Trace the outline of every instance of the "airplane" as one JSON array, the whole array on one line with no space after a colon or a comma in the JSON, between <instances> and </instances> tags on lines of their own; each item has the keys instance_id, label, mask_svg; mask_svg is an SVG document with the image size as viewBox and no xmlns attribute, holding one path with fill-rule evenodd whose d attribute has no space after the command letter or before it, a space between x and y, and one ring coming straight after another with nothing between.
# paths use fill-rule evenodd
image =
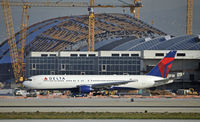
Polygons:
<instances>
[{"instance_id":1,"label":"airplane","mask_svg":"<svg viewBox=\"0 0 200 122\"><path fill-rule=\"evenodd\" d=\"M171 83L173 82L173 79L169 78L167 78L169 72L172 66L172 61L173 63L176 53L176 51L170 51L150 72L144 75L38 75L30 77L25 81L23 83L24 86L29 89L38 90L62 90L66 89L70 90L74 89L78 90L79 93L88 93L92 91L95 91L105 89L144 89L158 86Z\"/></svg>"}]
</instances>

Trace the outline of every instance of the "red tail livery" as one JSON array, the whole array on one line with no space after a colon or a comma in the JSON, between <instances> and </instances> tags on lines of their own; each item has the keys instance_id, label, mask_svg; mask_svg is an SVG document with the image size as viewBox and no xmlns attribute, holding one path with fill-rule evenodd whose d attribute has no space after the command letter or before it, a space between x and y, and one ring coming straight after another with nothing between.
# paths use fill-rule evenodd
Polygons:
<instances>
[{"instance_id":1,"label":"red tail livery","mask_svg":"<svg viewBox=\"0 0 200 122\"><path fill-rule=\"evenodd\" d=\"M156 76L166 78L171 68L173 60L174 60L175 56L177 51L170 51L156 66L148 73L146 74L149 75Z\"/></svg>"}]
</instances>

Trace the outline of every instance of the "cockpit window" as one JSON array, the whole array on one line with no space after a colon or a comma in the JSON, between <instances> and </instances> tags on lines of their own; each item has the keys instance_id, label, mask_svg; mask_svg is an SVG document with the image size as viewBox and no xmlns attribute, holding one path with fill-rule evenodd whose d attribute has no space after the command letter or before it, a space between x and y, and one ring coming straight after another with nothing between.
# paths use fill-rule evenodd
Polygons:
<instances>
[{"instance_id":1,"label":"cockpit window","mask_svg":"<svg viewBox=\"0 0 200 122\"><path fill-rule=\"evenodd\" d=\"M32 81L32 79L27 79L27 81Z\"/></svg>"}]
</instances>

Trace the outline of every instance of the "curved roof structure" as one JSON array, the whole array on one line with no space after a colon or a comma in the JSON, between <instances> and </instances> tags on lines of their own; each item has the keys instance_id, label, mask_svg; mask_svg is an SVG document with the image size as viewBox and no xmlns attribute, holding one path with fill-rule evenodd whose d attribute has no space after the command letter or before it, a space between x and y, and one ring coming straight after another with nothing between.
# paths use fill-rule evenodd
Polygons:
<instances>
[{"instance_id":1,"label":"curved roof structure","mask_svg":"<svg viewBox=\"0 0 200 122\"><path fill-rule=\"evenodd\" d=\"M37 23L29 27L28 26L25 51L26 55L31 51L50 51L73 50L78 50L82 49L87 46L88 30L88 17L86 14L81 16L71 16L56 18ZM166 35L167 34L149 25L144 22L133 17L129 15L123 14L117 14L111 13L113 14L95 14L95 39L97 47L103 45L116 42L115 45L112 45L113 48L132 39L143 38L149 37L153 38ZM9 50L7 40L0 44L0 63L9 63L10 59ZM20 36L19 36L21 32L16 33L16 34L16 38L17 44L21 40ZM131 39L123 39L128 37Z\"/></svg>"},{"instance_id":2,"label":"curved roof structure","mask_svg":"<svg viewBox=\"0 0 200 122\"><path fill-rule=\"evenodd\" d=\"M97 14L95 20L95 50L99 51L100 50L130 51L153 50L200 50L200 39L198 35L187 35L176 37L172 37L168 36L163 32L147 24L140 20L138 20L133 17L129 15L119 14ZM73 50L83 50L87 51L88 22L88 16L84 15L82 16L78 16L64 17L56 18L44 21L33 25L28 28L27 35L25 51L26 55L31 51L50 51ZM0 63L9 63L10 59L9 50L7 40L0 44ZM17 44L21 40L19 36L21 32L17 32L16 35Z\"/></svg>"},{"instance_id":3,"label":"curved roof structure","mask_svg":"<svg viewBox=\"0 0 200 122\"><path fill-rule=\"evenodd\" d=\"M176 37L165 36L161 36L156 38L150 39L152 38L144 38L136 39L133 37L131 37L119 40L113 41L106 41L107 43L100 42L96 43L96 50L107 50L120 51L124 51L124 50L129 51L133 51L152 50L200 50L200 39L199 35L186 35L182 36ZM83 49L81 50L85 50L87 49ZM124 43L121 43L122 42ZM99 44L100 43L102 44Z\"/></svg>"}]
</instances>

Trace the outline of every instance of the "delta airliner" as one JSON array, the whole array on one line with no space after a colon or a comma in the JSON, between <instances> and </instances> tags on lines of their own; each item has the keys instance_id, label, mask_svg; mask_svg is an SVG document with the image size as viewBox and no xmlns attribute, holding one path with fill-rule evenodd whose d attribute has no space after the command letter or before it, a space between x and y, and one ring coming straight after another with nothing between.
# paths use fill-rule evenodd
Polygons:
<instances>
[{"instance_id":1,"label":"delta airliner","mask_svg":"<svg viewBox=\"0 0 200 122\"><path fill-rule=\"evenodd\" d=\"M77 89L82 93L89 93L90 91L104 89L142 89L159 86L161 85L168 84L173 82L173 79L171 79L167 78L168 74L170 70L176 54L176 51L170 51L150 72L144 75L39 75L33 76L29 78L25 81L23 83L24 86L29 89L42 90L46 90L73 89Z\"/></svg>"}]
</instances>

